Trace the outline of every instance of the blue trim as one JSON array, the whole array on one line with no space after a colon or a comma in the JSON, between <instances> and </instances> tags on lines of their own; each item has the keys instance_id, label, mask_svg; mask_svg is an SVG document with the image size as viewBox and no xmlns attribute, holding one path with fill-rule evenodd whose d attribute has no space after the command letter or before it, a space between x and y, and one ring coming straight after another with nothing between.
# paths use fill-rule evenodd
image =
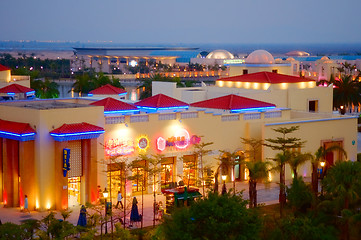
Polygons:
<instances>
[{"instance_id":1,"label":"blue trim","mask_svg":"<svg viewBox=\"0 0 361 240\"><path fill-rule=\"evenodd\" d=\"M15 95L15 93L11 92L6 93L9 95Z\"/></svg>"},{"instance_id":2,"label":"blue trim","mask_svg":"<svg viewBox=\"0 0 361 240\"><path fill-rule=\"evenodd\" d=\"M167 107L161 108L148 107L138 106L136 107L140 109L151 110L156 111L161 110L159 111L163 110L167 110L180 109L187 109L190 107L188 106L171 107Z\"/></svg>"},{"instance_id":3,"label":"blue trim","mask_svg":"<svg viewBox=\"0 0 361 240\"><path fill-rule=\"evenodd\" d=\"M86 96L92 97L94 95L92 93L88 93L88 95Z\"/></svg>"},{"instance_id":4,"label":"blue trim","mask_svg":"<svg viewBox=\"0 0 361 240\"><path fill-rule=\"evenodd\" d=\"M28 141L33 140L35 139L35 135L36 133L19 134L8 132L0 131L0 137L3 138L15 140L22 141Z\"/></svg>"},{"instance_id":5,"label":"blue trim","mask_svg":"<svg viewBox=\"0 0 361 240\"><path fill-rule=\"evenodd\" d=\"M50 133L50 134L54 139L56 141L61 141L78 140L85 139L98 138L100 135L106 131L102 130L100 131L84 132L76 133L72 133L60 134Z\"/></svg>"},{"instance_id":6,"label":"blue trim","mask_svg":"<svg viewBox=\"0 0 361 240\"><path fill-rule=\"evenodd\" d=\"M35 94L35 91L29 91L31 92L27 92L26 95Z\"/></svg>"},{"instance_id":7,"label":"blue trim","mask_svg":"<svg viewBox=\"0 0 361 240\"><path fill-rule=\"evenodd\" d=\"M118 94L119 96L123 96L127 95L127 92Z\"/></svg>"},{"instance_id":8,"label":"blue trim","mask_svg":"<svg viewBox=\"0 0 361 240\"><path fill-rule=\"evenodd\" d=\"M328 121L339 120L354 119L359 117L357 116L353 116L351 117L344 117L332 118L322 119L310 120L296 121L290 122L274 123L265 124L265 126L273 126L278 125L295 124L302 123L315 122L319 122Z\"/></svg>"},{"instance_id":9,"label":"blue trim","mask_svg":"<svg viewBox=\"0 0 361 240\"><path fill-rule=\"evenodd\" d=\"M122 114L133 113L138 112L139 114L140 110L136 109L138 110L122 110L116 111L118 110L114 111L104 111L104 114Z\"/></svg>"},{"instance_id":10,"label":"blue trim","mask_svg":"<svg viewBox=\"0 0 361 240\"><path fill-rule=\"evenodd\" d=\"M273 109L276 107L274 106L270 107L261 107L253 108L237 109L233 109L232 108L231 113L237 113L247 111L261 111L269 109Z\"/></svg>"}]
</instances>

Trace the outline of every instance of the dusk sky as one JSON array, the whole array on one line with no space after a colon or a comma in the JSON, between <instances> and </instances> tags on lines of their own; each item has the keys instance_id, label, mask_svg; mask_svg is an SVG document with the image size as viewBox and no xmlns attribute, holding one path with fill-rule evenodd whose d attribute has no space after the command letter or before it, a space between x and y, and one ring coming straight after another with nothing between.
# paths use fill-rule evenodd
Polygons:
<instances>
[{"instance_id":1,"label":"dusk sky","mask_svg":"<svg viewBox=\"0 0 361 240\"><path fill-rule=\"evenodd\" d=\"M204 43L361 43L361 0L304 0L300 1L286 0L187 0L180 1L150 0L63 0L59 1L47 0L2 0L0 11L0 40L76 41L85 42L104 41L118 43L171 43L175 44Z\"/></svg>"}]
</instances>

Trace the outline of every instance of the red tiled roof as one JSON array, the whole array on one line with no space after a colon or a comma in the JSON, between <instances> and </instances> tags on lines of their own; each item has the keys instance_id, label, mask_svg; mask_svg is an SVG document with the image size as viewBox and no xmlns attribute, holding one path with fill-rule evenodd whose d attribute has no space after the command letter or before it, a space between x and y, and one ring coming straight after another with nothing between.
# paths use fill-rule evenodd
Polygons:
<instances>
[{"instance_id":1,"label":"red tiled roof","mask_svg":"<svg viewBox=\"0 0 361 240\"><path fill-rule=\"evenodd\" d=\"M0 89L0 93L25 93L30 92L35 90L31 88L30 88L17 84L13 84L6 86Z\"/></svg>"},{"instance_id":2,"label":"red tiled roof","mask_svg":"<svg viewBox=\"0 0 361 240\"><path fill-rule=\"evenodd\" d=\"M186 103L179 100L175 99L163 94L158 94L153 96L142 100L134 104L137 106L143 107L160 108L164 108L179 107L188 106L190 105Z\"/></svg>"},{"instance_id":3,"label":"red tiled roof","mask_svg":"<svg viewBox=\"0 0 361 240\"><path fill-rule=\"evenodd\" d=\"M23 134L36 133L34 129L27 123L16 122L3 120L0 119L0 131L6 132L9 133L13 133L21 135Z\"/></svg>"},{"instance_id":4,"label":"red tiled roof","mask_svg":"<svg viewBox=\"0 0 361 240\"><path fill-rule=\"evenodd\" d=\"M275 84L284 83L293 83L304 82L315 81L315 80L307 78L295 76L281 74L269 72L259 72L255 73L240 75L224 78L219 79L216 81L223 81L244 82L248 82L267 83Z\"/></svg>"},{"instance_id":5,"label":"red tiled roof","mask_svg":"<svg viewBox=\"0 0 361 240\"><path fill-rule=\"evenodd\" d=\"M64 124L60 127L51 131L50 133L59 134L79 133L90 132L103 131L105 130L101 127L84 122L80 123L68 124Z\"/></svg>"},{"instance_id":6,"label":"red tiled roof","mask_svg":"<svg viewBox=\"0 0 361 240\"><path fill-rule=\"evenodd\" d=\"M119 94L123 94L128 92L120 88L115 87L109 84L107 84L105 85L100 87L89 92L91 94L108 95Z\"/></svg>"},{"instance_id":7,"label":"red tiled roof","mask_svg":"<svg viewBox=\"0 0 361 240\"><path fill-rule=\"evenodd\" d=\"M254 108L271 107L275 107L275 105L274 104L256 100L231 94L226 96L211 99L193 103L189 106L196 107L208 108L219 109L230 110L243 109Z\"/></svg>"},{"instance_id":8,"label":"red tiled roof","mask_svg":"<svg viewBox=\"0 0 361 240\"><path fill-rule=\"evenodd\" d=\"M11 69L7 67L0 64L0 71L6 71L11 70Z\"/></svg>"},{"instance_id":9,"label":"red tiled roof","mask_svg":"<svg viewBox=\"0 0 361 240\"><path fill-rule=\"evenodd\" d=\"M120 101L110 97L91 103L90 105L99 106L104 106L104 111L119 111L134 110L138 110L138 108L136 106Z\"/></svg>"}]
</instances>

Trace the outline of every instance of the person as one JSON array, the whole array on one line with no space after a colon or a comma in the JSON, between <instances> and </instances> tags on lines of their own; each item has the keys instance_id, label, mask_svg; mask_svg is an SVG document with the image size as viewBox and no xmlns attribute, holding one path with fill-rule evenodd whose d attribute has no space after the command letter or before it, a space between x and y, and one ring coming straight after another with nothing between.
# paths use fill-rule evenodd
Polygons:
<instances>
[{"instance_id":1,"label":"person","mask_svg":"<svg viewBox=\"0 0 361 240\"><path fill-rule=\"evenodd\" d=\"M102 191L100 185L98 185L97 195L98 193L97 198L98 203L102 202L101 201L102 195Z\"/></svg>"},{"instance_id":2,"label":"person","mask_svg":"<svg viewBox=\"0 0 361 240\"><path fill-rule=\"evenodd\" d=\"M120 191L118 191L117 202L116 207L117 209L120 203L121 207L122 209L123 207L123 205L121 201L122 200L122 196Z\"/></svg>"},{"instance_id":3,"label":"person","mask_svg":"<svg viewBox=\"0 0 361 240\"><path fill-rule=\"evenodd\" d=\"M162 201L159 201L158 208L158 219L162 219L164 211Z\"/></svg>"},{"instance_id":4,"label":"person","mask_svg":"<svg viewBox=\"0 0 361 240\"><path fill-rule=\"evenodd\" d=\"M85 227L87 225L86 212L87 212L85 207L83 204L80 210L80 213L79 218L77 224L77 226L81 226Z\"/></svg>"},{"instance_id":5,"label":"person","mask_svg":"<svg viewBox=\"0 0 361 240\"><path fill-rule=\"evenodd\" d=\"M133 199L131 212L130 219L131 224L133 223L140 222L142 217L143 216L139 215L138 208L137 204L138 202L135 196Z\"/></svg>"},{"instance_id":6,"label":"person","mask_svg":"<svg viewBox=\"0 0 361 240\"><path fill-rule=\"evenodd\" d=\"M28 206L28 199L27 195L25 195L24 204L24 212L28 212L30 215L30 212Z\"/></svg>"}]
</instances>

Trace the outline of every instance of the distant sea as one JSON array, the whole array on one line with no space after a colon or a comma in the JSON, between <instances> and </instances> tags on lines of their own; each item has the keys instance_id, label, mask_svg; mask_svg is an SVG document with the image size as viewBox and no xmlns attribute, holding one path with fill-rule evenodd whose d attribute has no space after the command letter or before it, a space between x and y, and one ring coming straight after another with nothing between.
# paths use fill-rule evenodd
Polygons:
<instances>
[{"instance_id":1,"label":"distant sea","mask_svg":"<svg viewBox=\"0 0 361 240\"><path fill-rule=\"evenodd\" d=\"M73 51L73 47L94 47L105 48L128 47L195 47L199 48L199 51L205 51L209 52L218 49L224 49L234 54L248 54L257 49L263 49L268 51L275 56L283 55L289 51L298 50L307 52L314 56L337 55L361 55L361 43L346 43L304 44L246 44L201 44L154 44L148 43L142 44L120 44L108 42L88 42L84 43L80 42L49 42L27 41L0 41L0 52L13 51L28 51Z\"/></svg>"}]
</instances>

